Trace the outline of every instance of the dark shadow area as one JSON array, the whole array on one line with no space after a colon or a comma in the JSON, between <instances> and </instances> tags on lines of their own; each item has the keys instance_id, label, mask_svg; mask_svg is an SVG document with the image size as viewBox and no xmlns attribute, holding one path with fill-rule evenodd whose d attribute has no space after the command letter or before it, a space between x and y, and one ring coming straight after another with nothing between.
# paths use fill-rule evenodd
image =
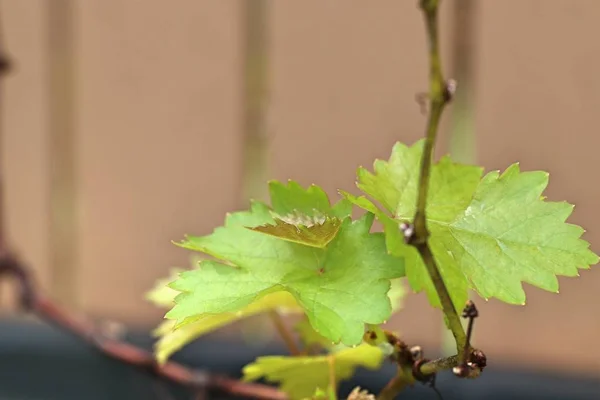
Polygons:
<instances>
[{"instance_id":1,"label":"dark shadow area","mask_svg":"<svg viewBox=\"0 0 600 400\"><path fill-rule=\"evenodd\" d=\"M0 324L0 400L68 400L75 399L98 400L142 399L173 400L194 399L193 394L186 389L157 379L149 373L108 358L75 338L48 325L12 320L2 320ZM449 373L441 374L437 380L437 386L445 400L505 399L552 400L600 400L600 381L587 380L520 370L517 365L513 370L495 368L492 364L479 379L470 381L456 379ZM239 378L241 368L259 355L274 354L285 354L285 349L274 346L260 352L254 349L215 339L198 340L174 357L177 361L199 368L205 368ZM345 394L358 385L376 393L384 385L393 372L393 365L388 365L379 372L360 370L354 378L341 384L341 392ZM437 399L436 395L429 387L417 386L404 392L398 399ZM146 333L130 334L127 340L148 349L152 347L152 338ZM232 398L219 393L209 393L207 398Z\"/></svg>"}]
</instances>

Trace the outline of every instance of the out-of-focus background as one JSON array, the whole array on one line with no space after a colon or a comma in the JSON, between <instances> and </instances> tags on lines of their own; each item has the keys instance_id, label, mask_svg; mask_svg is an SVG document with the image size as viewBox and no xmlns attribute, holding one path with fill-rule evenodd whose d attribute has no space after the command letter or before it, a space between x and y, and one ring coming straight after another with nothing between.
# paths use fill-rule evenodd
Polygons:
<instances>
[{"instance_id":1,"label":"out-of-focus background","mask_svg":"<svg viewBox=\"0 0 600 400\"><path fill-rule=\"evenodd\" d=\"M425 119L414 97L427 89L427 55L423 22L415 0L346 1L100 0L2 0L0 7L4 48L15 65L2 82L1 158L9 242L36 271L39 284L60 302L97 318L108 318L146 329L160 322L163 314L144 300L143 294L173 266L188 266L190 254L170 244L185 234L206 234L223 221L224 213L246 207L246 197L265 195L248 180L289 179L322 185L334 198L338 187L355 192L355 168L371 165L375 158L387 158L395 141L412 143L423 135ZM600 224L597 150L600 143L597 114L600 107L600 2L593 0L442 1L443 64L448 76L459 79L459 96L445 115L439 154L452 150L458 159L481 163L487 170L502 169L519 160L525 170L550 171L549 200L567 200L577 206L570 221L584 226L593 249L600 252ZM600 270L592 268L576 279L560 279L560 295L526 287L529 302L523 308L480 299L475 341L494 363L516 363L545 370L574 372L597 377L600 373L600 315L595 297L600 290ZM420 295L410 295L394 323L408 342L438 349L442 342L442 316ZM4 310L10 310L10 291L2 289Z\"/></svg>"}]
</instances>

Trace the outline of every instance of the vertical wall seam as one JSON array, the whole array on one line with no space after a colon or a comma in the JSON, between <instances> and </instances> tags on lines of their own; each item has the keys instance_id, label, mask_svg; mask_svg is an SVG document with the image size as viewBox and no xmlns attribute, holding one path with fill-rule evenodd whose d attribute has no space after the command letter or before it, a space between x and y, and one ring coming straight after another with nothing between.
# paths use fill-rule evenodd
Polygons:
<instances>
[{"instance_id":1,"label":"vertical wall seam","mask_svg":"<svg viewBox=\"0 0 600 400\"><path fill-rule=\"evenodd\" d=\"M51 293L59 301L76 307L79 303L77 292L78 261L78 226L77 211L78 207L76 173L76 143L75 120L76 111L75 90L74 14L73 0L54 0L48 3L47 16L48 86L48 114L49 122L48 139L49 163L48 170L50 187L49 238Z\"/></svg>"},{"instance_id":2,"label":"vertical wall seam","mask_svg":"<svg viewBox=\"0 0 600 400\"><path fill-rule=\"evenodd\" d=\"M268 102L269 80L268 68L269 64L269 26L268 21L271 2L267 0L255 0L251 1L241 1L241 30L243 91L242 142L242 160L241 183L242 188L240 198L242 210L248 206L248 199L266 200L267 193L268 149L268 139L266 129L266 115Z\"/></svg>"}]
</instances>

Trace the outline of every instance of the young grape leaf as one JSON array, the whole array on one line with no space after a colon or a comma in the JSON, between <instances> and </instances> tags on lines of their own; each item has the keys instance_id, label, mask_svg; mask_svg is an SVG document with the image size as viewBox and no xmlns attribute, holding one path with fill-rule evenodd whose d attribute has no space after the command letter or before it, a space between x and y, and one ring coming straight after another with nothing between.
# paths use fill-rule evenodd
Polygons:
<instances>
[{"instance_id":1,"label":"young grape leaf","mask_svg":"<svg viewBox=\"0 0 600 400\"><path fill-rule=\"evenodd\" d=\"M301 341L305 348L310 349L331 349L333 346L332 341L328 339L316 332L308 320L309 319L301 319L294 327L294 329L297 333Z\"/></svg>"},{"instance_id":2,"label":"young grape leaf","mask_svg":"<svg viewBox=\"0 0 600 400\"><path fill-rule=\"evenodd\" d=\"M264 378L269 382L278 383L281 390L287 393L291 399L304 399L313 395L315 387L327 387L331 384L330 379L331 375L335 376L335 383L349 378L353 375L356 368L361 366L372 370L378 369L381 365L383 360L383 355L380 349L366 344L362 344L353 348L346 348L335 353L319 356L305 356L297 357L273 356L259 357L252 363L243 368L244 381L253 381Z\"/></svg>"},{"instance_id":3,"label":"young grape leaf","mask_svg":"<svg viewBox=\"0 0 600 400\"><path fill-rule=\"evenodd\" d=\"M403 282L403 277L398 279L393 279L391 282L391 288L389 292L388 291L388 296L392 305L392 313L394 313L401 309L403 305L403 300L406 294L406 290L405 286Z\"/></svg>"},{"instance_id":4,"label":"young grape leaf","mask_svg":"<svg viewBox=\"0 0 600 400\"><path fill-rule=\"evenodd\" d=\"M432 167L427 207L427 222L431 235L429 242L441 273L457 308L462 306L467 298L467 288L471 287L485 298L495 297L508 303L522 304L526 301L521 282L526 282L546 290L558 291L557 275L576 276L578 268L586 268L598 262L598 257L588 249L588 243L580 239L583 230L576 226L564 223L573 208L568 203L545 202L541 195L548 182L548 174L544 172L520 172L518 164L511 165L501 176L498 171L489 173L480 181L481 168L452 163L448 157L444 158ZM415 291L425 290L433 305L440 306L439 299L422 262L415 249L405 244L398 228L398 223L413 220L416 203L420 156L423 145L421 141L411 147L400 144L395 145L389 162L377 160L374 165L375 175L360 167L358 173L360 189L382 204L392 217L381 211L375 213L385 227L387 248L390 253L404 257L408 281ZM367 210L371 210L376 206L366 198L346 195L346 199Z\"/></svg>"},{"instance_id":5,"label":"young grape leaf","mask_svg":"<svg viewBox=\"0 0 600 400\"><path fill-rule=\"evenodd\" d=\"M442 247L456 249L453 261L459 264L472 285L484 298L495 297L508 303L525 304L525 294L522 288L521 281L549 291L558 292L558 276L578 276L578 269L585 269L598 262L598 256L588 249L590 244L580 238L584 231L581 227L565 223L574 207L566 202L546 202L541 196L548 183L548 174L544 172L520 172L518 164L513 164L501 176L498 171L488 173L480 183L469 206L447 226L435 225Z\"/></svg>"},{"instance_id":6,"label":"young grape leaf","mask_svg":"<svg viewBox=\"0 0 600 400\"><path fill-rule=\"evenodd\" d=\"M219 314L211 314L185 318L178 327L175 320L164 320L153 332L153 336L160 338L155 343L154 348L157 361L162 364L173 354L199 337L235 322L255 315L273 310L283 313L302 313L301 309L292 295L287 292L277 292L265 296L239 311ZM146 298L159 307L172 307L175 297L179 292L166 286L177 278L182 269L173 269L168 278L160 279L152 290L147 293ZM315 347L325 349L331 349L335 347L330 340L317 333L306 319L302 319L295 325L295 329L305 347ZM401 306L401 301L405 294L405 289L400 279L392 279L391 288L388 293L392 306L393 313Z\"/></svg>"},{"instance_id":7,"label":"young grape leaf","mask_svg":"<svg viewBox=\"0 0 600 400\"><path fill-rule=\"evenodd\" d=\"M312 396L305 398L305 400L336 400L337 396L333 387L330 385L327 390L322 390L324 389L318 388L316 389Z\"/></svg>"},{"instance_id":8,"label":"young grape leaf","mask_svg":"<svg viewBox=\"0 0 600 400\"><path fill-rule=\"evenodd\" d=\"M269 188L272 208L277 215L282 216L297 213L311 217L324 215L343 219L351 214L352 208L352 204L343 199L339 201L335 205L331 206L328 196L319 186L312 185L305 189L295 181L289 180L287 186L277 181L269 181Z\"/></svg>"},{"instance_id":9,"label":"young grape leaf","mask_svg":"<svg viewBox=\"0 0 600 400\"><path fill-rule=\"evenodd\" d=\"M283 291L267 295L236 312L217 314L211 314L185 318L178 328L175 320L164 320L153 332L153 336L160 338L155 343L154 348L157 361L162 364L173 354L199 337L235 322L255 315L273 310L283 313L302 313L301 309L292 295ZM174 298L179 292L168 287L167 284L177 279L178 274L182 270L176 269L171 272L169 278L159 280L156 285L147 295L148 299L160 307L171 307L174 303ZM295 325L295 329L303 343L307 347L316 347L324 349L329 349L333 348L332 342L315 331L306 318ZM394 279L388 295L394 311L398 308L405 293L400 279Z\"/></svg>"},{"instance_id":10,"label":"young grape leaf","mask_svg":"<svg viewBox=\"0 0 600 400\"><path fill-rule=\"evenodd\" d=\"M374 213L383 226L385 233L387 250L390 254L404 258L406 277L411 288L416 292L425 291L430 302L433 306L441 308L441 304L433 283L430 278L425 266L417 250L413 247L405 244L403 235L399 227L400 221L396 220L377 208L372 202L363 196L357 197L345 192L339 191L343 196L357 206ZM461 309L468 299L468 283L460 271L452 270L455 265L437 265L439 267L454 304L457 309Z\"/></svg>"},{"instance_id":11,"label":"young grape leaf","mask_svg":"<svg viewBox=\"0 0 600 400\"><path fill-rule=\"evenodd\" d=\"M297 182L290 181L285 185L277 181L270 181L269 186L273 208L272 213L273 221L260 226L253 226L253 230L274 236L284 240L315 247L323 248L333 239L338 232L343 219L351 215L352 204L344 199L331 207L327 194L317 186L313 185L306 189L302 188Z\"/></svg>"},{"instance_id":12,"label":"young grape leaf","mask_svg":"<svg viewBox=\"0 0 600 400\"><path fill-rule=\"evenodd\" d=\"M272 215L272 210L264 203L252 200L251 203L251 208L247 211L240 211L226 214L225 223L225 227L241 227L252 228L263 225L275 223L275 221Z\"/></svg>"},{"instance_id":13,"label":"young grape leaf","mask_svg":"<svg viewBox=\"0 0 600 400\"><path fill-rule=\"evenodd\" d=\"M235 312L228 312L217 314L201 314L185 318L180 321L166 320L153 333L160 337L155 346L156 357L160 362L164 362L173 353L188 343L202 335L225 325L261 312L272 310L298 312L302 311L293 297L289 292L282 291L266 295ZM290 181L287 186L274 181L270 183L271 191L276 200L280 198L276 205L278 211L288 213L287 218L294 217L298 220L289 222L304 222L320 218L331 220L335 218L335 232L328 240L332 240L341 225L341 218L350 214L352 205L344 199L331 208L326 193L314 185L306 190L302 189L297 183ZM253 228L275 223L277 214L268 206L262 202L251 201L251 210L226 214L225 227L232 228ZM155 287L146 295L147 299L161 307L171 307L175 304L174 299L180 292L168 286L170 282L177 280L180 270L175 270L169 278L159 281ZM309 217L299 213L298 208L313 212L313 216ZM322 213L329 213L337 217L328 216Z\"/></svg>"},{"instance_id":14,"label":"young grape leaf","mask_svg":"<svg viewBox=\"0 0 600 400\"><path fill-rule=\"evenodd\" d=\"M295 326L295 330L298 334L305 347L310 348L325 349L329 350L337 348L330 340L317 333L310 324L308 320L304 318L299 321ZM399 278L391 280L391 288L388 293L388 296L392 305L392 313L398 311L402 306L402 301L406 293L404 284L402 283L403 278ZM373 325L367 324L367 330Z\"/></svg>"},{"instance_id":15,"label":"young grape leaf","mask_svg":"<svg viewBox=\"0 0 600 400\"><path fill-rule=\"evenodd\" d=\"M176 321L172 320L166 320L153 332L154 336L161 337L155 344L155 354L158 362L162 364L173 354L178 351L183 347L201 336L237 321L255 315L273 310L282 310L286 312L302 312L293 296L286 292L281 291L276 293L268 294L256 301L236 312L229 312L217 314L205 314L187 318L182 326L176 327Z\"/></svg>"},{"instance_id":16,"label":"young grape leaf","mask_svg":"<svg viewBox=\"0 0 600 400\"><path fill-rule=\"evenodd\" d=\"M271 235L288 241L315 247L324 248L337 234L342 222L340 218L318 215L311 217L296 212L285 216L275 217L275 225L263 225L252 228L255 231Z\"/></svg>"},{"instance_id":17,"label":"young grape leaf","mask_svg":"<svg viewBox=\"0 0 600 400\"><path fill-rule=\"evenodd\" d=\"M366 214L363 218L352 223L348 217L344 220L338 234L325 249L316 248L293 243L237 226L219 227L210 235L202 237L189 237L178 245L185 248L206 253L223 261L203 261L198 269L181 273L179 278L169 286L181 292L175 299L176 305L167 314L167 318L181 321L192 316L237 311L270 292L286 291L292 294L306 313L315 330L332 341L352 345L360 343L364 330L364 323L380 323L388 319L391 313L391 305L387 294L390 289L390 280L404 275L402 260L386 254L384 238L380 233L369 233L373 220L372 214Z\"/></svg>"}]
</instances>

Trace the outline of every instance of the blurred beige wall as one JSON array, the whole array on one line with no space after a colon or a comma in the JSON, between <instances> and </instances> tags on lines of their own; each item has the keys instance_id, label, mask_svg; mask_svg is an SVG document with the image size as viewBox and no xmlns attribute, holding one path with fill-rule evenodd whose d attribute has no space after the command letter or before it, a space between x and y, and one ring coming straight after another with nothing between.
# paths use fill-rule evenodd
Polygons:
<instances>
[{"instance_id":1,"label":"blurred beige wall","mask_svg":"<svg viewBox=\"0 0 600 400\"><path fill-rule=\"evenodd\" d=\"M5 81L2 158L11 241L39 274L40 283L57 297L91 314L146 325L157 323L162 313L144 302L143 293L172 266L187 266L190 254L169 244L186 233L205 234L221 223L224 213L238 208L242 167L242 115L243 107L241 1L178 0L168 4L158 0L5 0L0 3L6 46L17 66ZM292 0L271 2L268 129L270 177L323 185L334 196L336 188L353 189L355 168L388 156L394 141L411 142L422 136L425 120L413 98L427 86L424 27L415 1L381 0L375 5L357 1ZM600 48L597 43L600 2L592 0L509 0L480 2L477 10L475 75L477 160L491 170L505 167L518 160L524 169L543 169L551 172L550 199L566 199L577 205L571 221L586 226L592 247L600 252L600 215L596 206L600 191L596 183L595 153L600 140L596 132L595 110L600 107ZM528 288L528 306L520 307L480 301L482 318L476 322L476 344L486 350L491 361L523 362L554 369L575 368L600 373L600 317L592 297L600 287L600 270L582 272L583 279L562 279L560 296ZM429 307L423 296L413 294L396 322L408 341L434 347L440 343L441 315ZM442 8L445 64L449 68L453 1L445 0ZM71 229L58 227L60 212L69 214ZM74 245L69 247L55 247L58 238ZM60 211L71 198L77 206ZM71 195L61 200L59 187ZM68 23L57 23L56 15L64 17Z\"/></svg>"}]
</instances>

